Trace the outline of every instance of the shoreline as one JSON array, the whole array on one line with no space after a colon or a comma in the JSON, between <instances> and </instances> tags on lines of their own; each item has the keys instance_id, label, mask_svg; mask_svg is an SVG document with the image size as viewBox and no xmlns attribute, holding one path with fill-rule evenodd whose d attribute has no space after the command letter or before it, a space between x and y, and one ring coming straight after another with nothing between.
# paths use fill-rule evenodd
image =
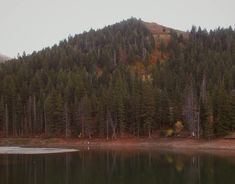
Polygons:
<instances>
[{"instance_id":1,"label":"shoreline","mask_svg":"<svg viewBox=\"0 0 235 184\"><path fill-rule=\"evenodd\" d=\"M61 138L0 138L0 147L14 147L14 146L30 148L48 148L71 149L75 149L85 151L95 150L106 151L111 151L124 152L129 153L137 151L144 152L167 152L186 155L194 155L207 154L227 158L235 159L235 139L217 139L209 141L202 140L198 140L186 138L183 139L179 138L159 139L137 138L121 138L116 140L96 139L77 139L73 138L69 139Z\"/></svg>"},{"instance_id":2,"label":"shoreline","mask_svg":"<svg viewBox=\"0 0 235 184\"><path fill-rule=\"evenodd\" d=\"M9 146L38 147L45 147L68 148L81 148L85 147L98 148L120 148L131 149L135 148L154 149L184 150L199 151L207 151L211 150L216 151L235 151L235 139L217 139L209 141L201 140L196 140L187 138L183 139L177 138L162 139L134 138L121 138L116 140L96 139L76 139L54 138L0 138L0 146Z\"/></svg>"}]
</instances>

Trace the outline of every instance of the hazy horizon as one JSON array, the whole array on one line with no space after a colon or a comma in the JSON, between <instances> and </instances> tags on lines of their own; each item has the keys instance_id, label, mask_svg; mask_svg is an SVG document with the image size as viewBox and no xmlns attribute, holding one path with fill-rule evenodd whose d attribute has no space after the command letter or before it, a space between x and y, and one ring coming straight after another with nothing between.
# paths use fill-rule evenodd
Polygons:
<instances>
[{"instance_id":1,"label":"hazy horizon","mask_svg":"<svg viewBox=\"0 0 235 184\"><path fill-rule=\"evenodd\" d=\"M48 1L44 0L2 0L0 10L1 31L0 38L0 53L12 57L16 57L18 53L22 54L23 50L28 54L46 47L51 46L66 38L70 35L78 34L91 29L97 29L133 17L140 18L145 21L150 22L155 22L166 26L185 31L190 30L193 25L208 29L208 30L220 27L226 27L230 26L234 27L235 23L235 12L233 8L235 4L232 0L200 0L196 1L188 0L183 0L175 2L168 0L164 1L154 0L147 0L139 2L132 0L122 0L118 1L102 0L95 2L88 0L52 0Z\"/></svg>"}]
</instances>

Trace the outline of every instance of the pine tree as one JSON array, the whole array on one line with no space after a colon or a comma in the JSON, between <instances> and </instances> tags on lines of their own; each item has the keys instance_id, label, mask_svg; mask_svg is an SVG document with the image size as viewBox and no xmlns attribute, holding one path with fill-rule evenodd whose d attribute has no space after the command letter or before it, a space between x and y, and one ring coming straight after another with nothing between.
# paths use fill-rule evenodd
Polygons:
<instances>
[{"instance_id":1,"label":"pine tree","mask_svg":"<svg viewBox=\"0 0 235 184\"><path fill-rule=\"evenodd\" d=\"M63 116L64 112L64 108L63 101L61 94L57 93L56 92L55 101L55 105L54 114L56 131L55 131L58 136L63 135L65 134L64 121Z\"/></svg>"},{"instance_id":2,"label":"pine tree","mask_svg":"<svg viewBox=\"0 0 235 184\"><path fill-rule=\"evenodd\" d=\"M169 99L166 91L162 91L161 90L160 95L158 98L158 105L157 105L159 110L157 111L159 111L158 116L159 114L159 120L160 128L164 127L168 127L170 124L170 114Z\"/></svg>"},{"instance_id":3,"label":"pine tree","mask_svg":"<svg viewBox=\"0 0 235 184\"><path fill-rule=\"evenodd\" d=\"M0 102L0 136L2 136L4 132L4 126L5 120L4 122L5 118L4 120L5 116L5 112L4 101L3 97L1 97Z\"/></svg>"},{"instance_id":4,"label":"pine tree","mask_svg":"<svg viewBox=\"0 0 235 184\"><path fill-rule=\"evenodd\" d=\"M104 96L101 96L99 101L98 104L97 120L98 125L97 126L98 132L98 136L102 137L106 137L107 140L109 138L108 125L106 125L106 123L107 119L106 121L105 103Z\"/></svg>"},{"instance_id":5,"label":"pine tree","mask_svg":"<svg viewBox=\"0 0 235 184\"><path fill-rule=\"evenodd\" d=\"M64 135L63 116L63 104L61 95L56 92L56 90L53 90L50 95L49 94L45 102L46 118L47 123L46 132L47 135L52 136Z\"/></svg>"},{"instance_id":6,"label":"pine tree","mask_svg":"<svg viewBox=\"0 0 235 184\"><path fill-rule=\"evenodd\" d=\"M82 137L86 137L91 138L92 134L92 119L93 121L92 114L92 104L91 99L87 96L89 95L86 95L82 98L81 103L81 113L80 117L81 119L81 123Z\"/></svg>"},{"instance_id":7,"label":"pine tree","mask_svg":"<svg viewBox=\"0 0 235 184\"><path fill-rule=\"evenodd\" d=\"M18 96L16 101L14 111L15 109L15 126L14 124L15 130L15 134L19 136L22 136L23 134L23 108L22 101L20 97L21 96Z\"/></svg>"},{"instance_id":8,"label":"pine tree","mask_svg":"<svg viewBox=\"0 0 235 184\"><path fill-rule=\"evenodd\" d=\"M216 123L215 128L217 136L222 136L228 134L228 133L230 129L230 105L228 100L228 96L226 92L223 87L221 87L218 92L217 101L216 114L217 112Z\"/></svg>"},{"instance_id":9,"label":"pine tree","mask_svg":"<svg viewBox=\"0 0 235 184\"><path fill-rule=\"evenodd\" d=\"M208 97L204 100L205 101L200 103L200 121L202 129L203 137L209 139L213 138L214 134L214 128L213 115L213 111L210 97Z\"/></svg>"},{"instance_id":10,"label":"pine tree","mask_svg":"<svg viewBox=\"0 0 235 184\"><path fill-rule=\"evenodd\" d=\"M117 73L114 79L115 84L114 85L113 95L114 99L114 107L116 120L119 127L119 130L120 136L124 136L122 135L124 134L126 129L125 114L125 108L124 99L126 92L125 84L124 83L122 77L119 70Z\"/></svg>"},{"instance_id":11,"label":"pine tree","mask_svg":"<svg viewBox=\"0 0 235 184\"><path fill-rule=\"evenodd\" d=\"M144 127L148 135L148 137L152 137L151 136L152 127L154 123L154 116L155 110L154 97L153 90L152 86L150 82L146 82L143 89L143 97L142 115L143 119Z\"/></svg>"},{"instance_id":12,"label":"pine tree","mask_svg":"<svg viewBox=\"0 0 235 184\"><path fill-rule=\"evenodd\" d=\"M235 92L233 91L230 98L230 109L231 123L231 128L234 132L235 128Z\"/></svg>"}]
</instances>

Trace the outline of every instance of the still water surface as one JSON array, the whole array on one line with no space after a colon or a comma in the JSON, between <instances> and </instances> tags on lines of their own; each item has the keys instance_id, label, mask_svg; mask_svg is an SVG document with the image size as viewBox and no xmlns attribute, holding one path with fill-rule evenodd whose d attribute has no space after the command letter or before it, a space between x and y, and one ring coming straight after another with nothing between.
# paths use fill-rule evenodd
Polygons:
<instances>
[{"instance_id":1,"label":"still water surface","mask_svg":"<svg viewBox=\"0 0 235 184\"><path fill-rule=\"evenodd\" d=\"M83 151L79 151L81 152L44 155L0 155L0 184L227 184L231 184L235 183L235 160L227 158L216 157L216 156L206 154L202 155L196 154L179 154L167 152L151 151L119 151L89 150Z\"/></svg>"}]
</instances>

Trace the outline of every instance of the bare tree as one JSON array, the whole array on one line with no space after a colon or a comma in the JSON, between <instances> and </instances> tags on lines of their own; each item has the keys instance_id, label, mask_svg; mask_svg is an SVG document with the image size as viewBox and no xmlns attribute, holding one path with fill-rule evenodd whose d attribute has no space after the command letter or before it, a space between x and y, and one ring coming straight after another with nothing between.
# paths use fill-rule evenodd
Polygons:
<instances>
[{"instance_id":1,"label":"bare tree","mask_svg":"<svg viewBox=\"0 0 235 184\"><path fill-rule=\"evenodd\" d=\"M67 139L70 135L71 137L71 131L69 122L68 109L68 105L66 102L64 106L65 121L65 136Z\"/></svg>"},{"instance_id":2,"label":"bare tree","mask_svg":"<svg viewBox=\"0 0 235 184\"><path fill-rule=\"evenodd\" d=\"M198 139L200 135L200 111L198 102L194 91L192 85L188 88L186 97L184 106L183 107L183 115L188 126L189 131L190 131L192 136L196 138L196 135Z\"/></svg>"},{"instance_id":3,"label":"bare tree","mask_svg":"<svg viewBox=\"0 0 235 184\"><path fill-rule=\"evenodd\" d=\"M5 108L5 127L6 137L8 137L9 131L9 117L8 106L6 103Z\"/></svg>"},{"instance_id":4,"label":"bare tree","mask_svg":"<svg viewBox=\"0 0 235 184\"><path fill-rule=\"evenodd\" d=\"M116 131L117 125L116 121L113 121L112 115L111 114L109 110L107 112L107 123L111 125L112 131L112 139L116 139L117 137Z\"/></svg>"}]
</instances>

